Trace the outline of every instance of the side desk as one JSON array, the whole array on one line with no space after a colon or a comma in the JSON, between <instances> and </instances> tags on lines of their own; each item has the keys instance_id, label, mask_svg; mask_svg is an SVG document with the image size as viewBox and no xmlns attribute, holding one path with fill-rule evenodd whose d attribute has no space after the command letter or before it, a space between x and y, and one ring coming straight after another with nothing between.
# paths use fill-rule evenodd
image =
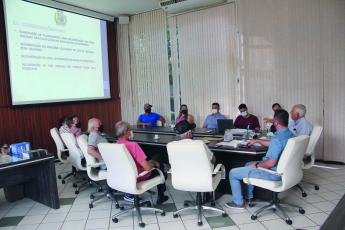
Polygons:
<instances>
[{"instance_id":1,"label":"side desk","mask_svg":"<svg viewBox=\"0 0 345 230\"><path fill-rule=\"evenodd\" d=\"M54 157L47 154L40 153L30 154L29 158L12 157L8 155L0 155L0 188L4 188L4 191L6 199L11 202L27 197L57 210L60 206L59 202L55 170Z\"/></svg>"}]
</instances>

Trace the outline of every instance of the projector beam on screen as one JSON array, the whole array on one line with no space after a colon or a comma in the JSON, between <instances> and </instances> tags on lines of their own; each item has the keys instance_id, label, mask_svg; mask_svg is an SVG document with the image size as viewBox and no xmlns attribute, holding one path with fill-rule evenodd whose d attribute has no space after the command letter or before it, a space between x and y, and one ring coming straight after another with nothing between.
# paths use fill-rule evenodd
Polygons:
<instances>
[{"instance_id":1,"label":"projector beam on screen","mask_svg":"<svg viewBox=\"0 0 345 230\"><path fill-rule=\"evenodd\" d=\"M101 20L80 15L20 0L4 0L8 55L12 104L17 105L89 100L108 99L110 94L106 22Z\"/></svg>"}]
</instances>

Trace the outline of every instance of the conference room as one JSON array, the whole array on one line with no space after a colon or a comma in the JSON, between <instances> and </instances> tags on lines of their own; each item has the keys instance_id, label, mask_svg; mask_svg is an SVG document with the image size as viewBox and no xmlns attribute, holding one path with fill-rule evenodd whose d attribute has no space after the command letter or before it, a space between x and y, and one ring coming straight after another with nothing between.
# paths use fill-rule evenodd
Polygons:
<instances>
[{"instance_id":1,"label":"conference room","mask_svg":"<svg viewBox=\"0 0 345 230\"><path fill-rule=\"evenodd\" d=\"M345 140L344 126L345 46L345 0L116 0L91 1L81 0L2 0L0 4L0 141L0 229L230 229L343 229L345 225L345 156L342 144Z\"/></svg>"}]
</instances>

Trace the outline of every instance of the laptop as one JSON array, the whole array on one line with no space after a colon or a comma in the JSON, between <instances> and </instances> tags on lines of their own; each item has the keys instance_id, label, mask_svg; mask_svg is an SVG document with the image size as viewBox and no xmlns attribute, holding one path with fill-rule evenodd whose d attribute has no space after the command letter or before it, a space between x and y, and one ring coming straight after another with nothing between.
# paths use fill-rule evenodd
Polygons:
<instances>
[{"instance_id":1,"label":"laptop","mask_svg":"<svg viewBox=\"0 0 345 230\"><path fill-rule=\"evenodd\" d=\"M218 134L219 134L223 135L226 129L233 129L234 127L233 120L231 119L219 119L217 120L218 130Z\"/></svg>"}]
</instances>

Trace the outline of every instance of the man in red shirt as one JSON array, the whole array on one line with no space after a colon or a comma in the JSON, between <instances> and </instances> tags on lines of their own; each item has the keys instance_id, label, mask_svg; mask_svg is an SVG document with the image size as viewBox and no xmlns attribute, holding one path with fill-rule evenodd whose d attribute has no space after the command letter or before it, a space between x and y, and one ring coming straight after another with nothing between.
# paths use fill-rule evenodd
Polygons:
<instances>
[{"instance_id":1,"label":"man in red shirt","mask_svg":"<svg viewBox=\"0 0 345 230\"><path fill-rule=\"evenodd\" d=\"M254 130L259 131L260 129L260 125L257 117L256 116L249 113L248 112L247 106L244 104L240 104L238 108L240 112L240 114L236 119L234 123L234 127L236 128L245 129L249 128L250 130Z\"/></svg>"},{"instance_id":2,"label":"man in red shirt","mask_svg":"<svg viewBox=\"0 0 345 230\"><path fill-rule=\"evenodd\" d=\"M118 121L115 126L115 133L118 138L117 144L124 144L129 152L133 158L137 168L139 174L144 171L148 171L154 168L160 168L162 172L163 167L158 161L152 160L148 160L146 155L141 148L137 143L129 140L133 135L130 124L123 121ZM164 195L166 188L165 183L157 185L158 195L157 204L161 204L169 199L169 197ZM148 173L143 176L138 178L138 182L143 181L149 179L158 175L156 171L152 171L152 173Z\"/></svg>"}]
</instances>

